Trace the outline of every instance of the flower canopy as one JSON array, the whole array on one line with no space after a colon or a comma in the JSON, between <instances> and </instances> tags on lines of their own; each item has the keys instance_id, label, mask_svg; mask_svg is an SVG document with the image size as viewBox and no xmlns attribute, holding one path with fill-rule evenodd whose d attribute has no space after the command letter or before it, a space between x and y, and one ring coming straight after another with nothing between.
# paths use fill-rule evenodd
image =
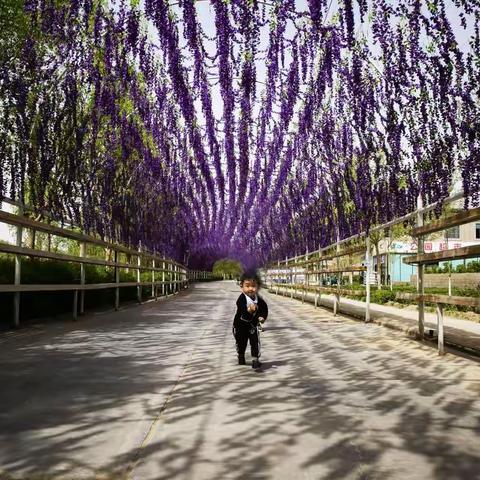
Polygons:
<instances>
[{"instance_id":1,"label":"flower canopy","mask_svg":"<svg viewBox=\"0 0 480 480\"><path fill-rule=\"evenodd\" d=\"M191 268L209 268L218 258L233 257L250 266L324 246L415 210L418 195L426 202L441 200L459 183L469 203L479 204L480 154L480 4L474 0L206 0L116 0L27 0L6 2L0 62L0 193L30 204L109 239L147 248L188 264Z\"/></svg>"}]
</instances>

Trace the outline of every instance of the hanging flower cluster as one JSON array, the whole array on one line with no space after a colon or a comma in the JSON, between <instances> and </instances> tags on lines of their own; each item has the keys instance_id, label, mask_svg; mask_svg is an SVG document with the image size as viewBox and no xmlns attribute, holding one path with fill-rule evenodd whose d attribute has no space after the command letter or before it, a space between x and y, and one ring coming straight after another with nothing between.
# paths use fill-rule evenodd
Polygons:
<instances>
[{"instance_id":1,"label":"hanging flower cluster","mask_svg":"<svg viewBox=\"0 0 480 480\"><path fill-rule=\"evenodd\" d=\"M198 268L209 268L218 257L235 256L248 266L318 248L413 211L419 194L426 203L446 198L453 187L461 184L469 204L480 204L480 5L474 0L339 0L336 8L328 0L270 0L214 0L198 3L193 0L112 0L111 5L95 0L25 0L12 17L19 23L14 37L8 37L9 51L0 56L0 194L24 201L106 238L136 246L140 245ZM209 26L204 22L205 11L212 18Z\"/></svg>"}]
</instances>

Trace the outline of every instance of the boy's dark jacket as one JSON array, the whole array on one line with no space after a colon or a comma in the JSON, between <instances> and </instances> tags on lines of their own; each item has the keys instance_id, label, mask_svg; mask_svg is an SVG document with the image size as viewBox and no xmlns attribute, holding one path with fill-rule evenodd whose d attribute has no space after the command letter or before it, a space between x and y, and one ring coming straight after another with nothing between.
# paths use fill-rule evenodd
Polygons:
<instances>
[{"instance_id":1,"label":"boy's dark jacket","mask_svg":"<svg viewBox=\"0 0 480 480\"><path fill-rule=\"evenodd\" d=\"M258 295L257 296L258 301L257 306L257 310L252 314L247 311L247 300L245 294L242 293L238 298L236 303L237 307L237 311L234 318L234 325L249 323L254 325L258 325L258 317L263 317L266 321L268 314L268 307L265 301Z\"/></svg>"}]
</instances>

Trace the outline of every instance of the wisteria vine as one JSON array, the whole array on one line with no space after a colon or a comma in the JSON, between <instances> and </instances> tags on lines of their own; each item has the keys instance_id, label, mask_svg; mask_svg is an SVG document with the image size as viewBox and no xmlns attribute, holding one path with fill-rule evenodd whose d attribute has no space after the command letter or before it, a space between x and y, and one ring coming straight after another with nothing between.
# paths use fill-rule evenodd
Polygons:
<instances>
[{"instance_id":1,"label":"wisteria vine","mask_svg":"<svg viewBox=\"0 0 480 480\"><path fill-rule=\"evenodd\" d=\"M480 204L480 4L473 0L269 0L209 0L201 3L194 0L110 0L25 0L11 7L12 26L0 34L2 45L8 45L0 57L0 194L25 202L102 237L169 256L196 268L209 268L219 257L236 257L249 266L316 249L415 210L419 194L425 203L445 199L454 188L463 188L467 206Z\"/></svg>"}]
</instances>

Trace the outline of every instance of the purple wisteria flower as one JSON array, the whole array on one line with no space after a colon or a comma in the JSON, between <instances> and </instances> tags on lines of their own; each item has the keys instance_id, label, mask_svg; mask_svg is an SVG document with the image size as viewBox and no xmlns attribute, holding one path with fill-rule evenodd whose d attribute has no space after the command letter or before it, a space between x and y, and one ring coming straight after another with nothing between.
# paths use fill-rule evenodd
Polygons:
<instances>
[{"instance_id":1,"label":"purple wisteria flower","mask_svg":"<svg viewBox=\"0 0 480 480\"><path fill-rule=\"evenodd\" d=\"M344 0L332 5L328 0L310 0L305 4L291 0L209 0L210 24L206 24L195 0L116 1L114 6L89 0L58 2L51 0L23 1L14 47L0 56L0 194L28 203L105 238L162 253L196 268L210 268L217 258L232 256L251 266L314 250L401 216L415 209L418 194L426 203L446 198L459 178L466 195L465 206L480 204L480 6L477 1L455 0L447 6L445 0ZM459 36L470 36L468 43L461 42Z\"/></svg>"}]
</instances>

